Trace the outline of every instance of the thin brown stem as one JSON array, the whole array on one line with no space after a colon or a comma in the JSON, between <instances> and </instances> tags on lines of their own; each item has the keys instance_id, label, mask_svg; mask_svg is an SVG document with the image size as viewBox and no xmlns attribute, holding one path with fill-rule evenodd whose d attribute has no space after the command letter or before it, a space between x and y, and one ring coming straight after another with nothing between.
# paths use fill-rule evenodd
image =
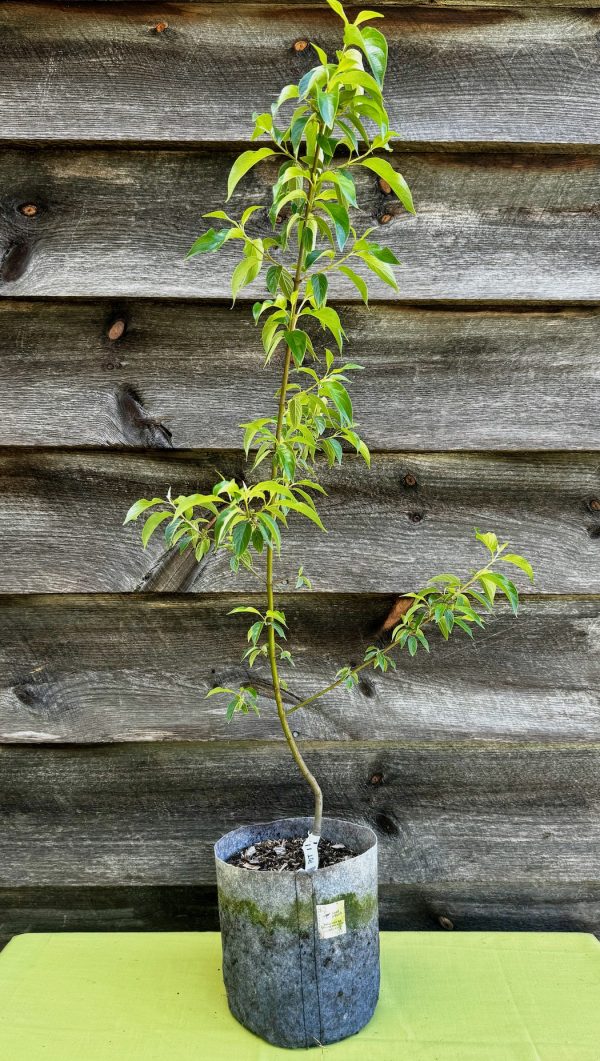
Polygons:
<instances>
[{"instance_id":1,"label":"thin brown stem","mask_svg":"<svg viewBox=\"0 0 600 1061\"><path fill-rule=\"evenodd\" d=\"M302 775L313 792L314 800L314 816L312 830L316 835L320 835L322 821L323 797L321 788L303 758L288 723L281 693L281 684L278 670L275 631L272 624L269 624L267 645L274 695L280 723L287 743L294 759ZM304 259L303 234L313 206L316 185L315 180L319 157L317 149L310 177L310 187L302 224L302 230L299 234L299 248L294 280L289 325L290 330L295 329L298 313L297 304L298 294L302 280L302 268ZM292 356L289 345L285 353L280 390L276 431L276 447L282 439L288 382ZM266 560L266 583L268 610L275 611L275 604L273 570L273 548L268 545ZM273 478L277 473L276 452L273 457Z\"/></svg>"}]
</instances>

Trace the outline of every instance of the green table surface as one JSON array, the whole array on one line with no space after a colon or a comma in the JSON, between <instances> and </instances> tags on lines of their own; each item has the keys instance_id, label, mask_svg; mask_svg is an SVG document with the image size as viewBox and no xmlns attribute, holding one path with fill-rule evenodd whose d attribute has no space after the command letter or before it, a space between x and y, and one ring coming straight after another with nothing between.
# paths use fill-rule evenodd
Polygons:
<instances>
[{"instance_id":1,"label":"green table surface","mask_svg":"<svg viewBox=\"0 0 600 1061\"><path fill-rule=\"evenodd\" d=\"M600 1061L600 943L591 935L543 933L382 933L382 995L374 1018L358 1036L328 1047L297 1051L273 1048L242 1028L229 1014L220 972L220 941L217 933L101 933L27 934L14 938L0 955L0 1058L4 1061L216 1061L267 1061L278 1058L302 1057L382 1061Z\"/></svg>"}]
</instances>

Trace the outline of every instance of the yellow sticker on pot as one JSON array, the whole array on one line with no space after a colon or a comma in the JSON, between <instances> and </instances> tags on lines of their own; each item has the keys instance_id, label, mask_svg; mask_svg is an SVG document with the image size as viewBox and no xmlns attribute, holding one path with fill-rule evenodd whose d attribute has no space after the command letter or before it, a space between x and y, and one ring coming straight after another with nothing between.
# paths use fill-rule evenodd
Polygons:
<instances>
[{"instance_id":1,"label":"yellow sticker on pot","mask_svg":"<svg viewBox=\"0 0 600 1061\"><path fill-rule=\"evenodd\" d=\"M319 937L323 939L335 937L346 933L345 903L343 899L335 902L316 906L317 922Z\"/></svg>"}]
</instances>

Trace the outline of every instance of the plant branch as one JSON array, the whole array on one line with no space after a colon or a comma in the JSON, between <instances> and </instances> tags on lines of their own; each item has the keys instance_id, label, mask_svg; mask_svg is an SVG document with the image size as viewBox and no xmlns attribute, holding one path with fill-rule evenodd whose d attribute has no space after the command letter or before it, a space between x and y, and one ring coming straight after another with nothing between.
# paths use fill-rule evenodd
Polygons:
<instances>
[{"instance_id":1,"label":"plant branch","mask_svg":"<svg viewBox=\"0 0 600 1061\"><path fill-rule=\"evenodd\" d=\"M286 715L290 715L302 708L307 706L344 683L347 678L341 677L309 697L286 710ZM465 583L460 585L449 594L449 604L452 599L462 594L477 581L478 577L486 572L500 557L499 552L486 567L482 568ZM351 669L352 674L356 674L373 665L371 659L365 661L356 667ZM420 629L434 620L434 611L431 607L419 626ZM387 656L400 646L397 641L393 641L390 645L382 650L382 654Z\"/></svg>"},{"instance_id":2,"label":"plant branch","mask_svg":"<svg viewBox=\"0 0 600 1061\"><path fill-rule=\"evenodd\" d=\"M268 653L275 699L279 719L284 735L293 757L301 773L312 790L315 802L312 832L318 836L321 831L323 801L322 790L303 758L288 723L281 693L281 687L277 662L275 633L272 623L268 628ZM298 313L297 302L298 294L302 280L302 269L304 258L304 248L303 237L307 221L311 213L316 189L315 177L318 167L320 151L316 150L310 177L310 188L302 223L302 229L299 233L299 247L295 273L293 291L291 296L290 331L295 328ZM285 353L280 390L276 431L275 433L276 445L280 443L282 437L288 382L292 356L292 349L288 346ZM266 583L268 610L275 611L273 568L274 552L270 544L267 548L266 565ZM274 479L277 473L276 452L273 456L272 474Z\"/></svg>"}]
</instances>

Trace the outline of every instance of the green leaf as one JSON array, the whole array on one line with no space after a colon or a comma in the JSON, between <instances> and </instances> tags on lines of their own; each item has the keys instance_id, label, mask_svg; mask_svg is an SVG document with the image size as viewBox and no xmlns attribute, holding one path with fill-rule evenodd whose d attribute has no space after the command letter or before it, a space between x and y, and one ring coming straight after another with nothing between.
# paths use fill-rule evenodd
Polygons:
<instances>
[{"instance_id":1,"label":"green leaf","mask_svg":"<svg viewBox=\"0 0 600 1061\"><path fill-rule=\"evenodd\" d=\"M321 386L321 392L331 399L338 410L340 414L341 422L351 424L353 414L352 403L349 395L343 384L331 379Z\"/></svg>"},{"instance_id":2,"label":"green leaf","mask_svg":"<svg viewBox=\"0 0 600 1061\"><path fill-rule=\"evenodd\" d=\"M305 309L302 315L308 315L313 317L319 321L323 328L329 330L334 337L340 351L342 350L343 340L345 333L342 328L338 313L330 305L316 309Z\"/></svg>"},{"instance_id":3,"label":"green leaf","mask_svg":"<svg viewBox=\"0 0 600 1061\"><path fill-rule=\"evenodd\" d=\"M307 269L312 267L315 263L325 252L322 249L318 248L306 254L305 264Z\"/></svg>"},{"instance_id":4,"label":"green leaf","mask_svg":"<svg viewBox=\"0 0 600 1061\"><path fill-rule=\"evenodd\" d=\"M240 556L246 549L250 541L252 530L252 525L248 522L240 522L233 528L232 535L232 539L235 555Z\"/></svg>"},{"instance_id":5,"label":"green leaf","mask_svg":"<svg viewBox=\"0 0 600 1061\"><path fill-rule=\"evenodd\" d=\"M322 119L326 127L332 129L334 122L339 100L339 89L334 92L325 92L317 88L316 98L317 106Z\"/></svg>"},{"instance_id":6,"label":"green leaf","mask_svg":"<svg viewBox=\"0 0 600 1061\"><path fill-rule=\"evenodd\" d=\"M338 115L337 120L337 126L344 132L348 147L354 152L358 153L358 141L353 129L346 121L343 121Z\"/></svg>"},{"instance_id":7,"label":"green leaf","mask_svg":"<svg viewBox=\"0 0 600 1061\"><path fill-rule=\"evenodd\" d=\"M268 513L264 512L260 512L258 517L270 534L271 543L277 548L279 548L281 543L281 535L277 521Z\"/></svg>"},{"instance_id":8,"label":"green leaf","mask_svg":"<svg viewBox=\"0 0 600 1061\"><path fill-rule=\"evenodd\" d=\"M338 440L334 438L326 438L320 440L319 445L321 450L325 453L329 466L332 467L336 461L341 465L342 461L343 453L341 446Z\"/></svg>"},{"instance_id":9,"label":"green leaf","mask_svg":"<svg viewBox=\"0 0 600 1061\"><path fill-rule=\"evenodd\" d=\"M352 282L357 289L365 305L368 305L368 288L366 283L363 278L359 276L356 272L349 267L344 265L340 265L338 270L342 273Z\"/></svg>"},{"instance_id":10,"label":"green leaf","mask_svg":"<svg viewBox=\"0 0 600 1061\"><path fill-rule=\"evenodd\" d=\"M276 101L272 104L271 109L273 116L274 116L283 104L291 99L298 98L299 94L298 84L289 84L282 89Z\"/></svg>"},{"instance_id":11,"label":"green leaf","mask_svg":"<svg viewBox=\"0 0 600 1061\"><path fill-rule=\"evenodd\" d=\"M267 288L270 294L275 295L277 291L282 271L282 266L276 265L271 265L267 271L265 280Z\"/></svg>"},{"instance_id":12,"label":"green leaf","mask_svg":"<svg viewBox=\"0 0 600 1061\"><path fill-rule=\"evenodd\" d=\"M495 595L497 586L494 580L489 573L478 575L478 580L482 587L486 596L491 604L494 602Z\"/></svg>"},{"instance_id":13,"label":"green leaf","mask_svg":"<svg viewBox=\"0 0 600 1061\"><path fill-rule=\"evenodd\" d=\"M123 525L136 520L139 516L141 514L149 508L157 504L164 504L165 502L160 498L154 498L150 500L141 499L133 504L128 511L124 520Z\"/></svg>"},{"instance_id":14,"label":"green leaf","mask_svg":"<svg viewBox=\"0 0 600 1061\"><path fill-rule=\"evenodd\" d=\"M387 65L388 51L388 47L386 39L382 33L373 27L366 27L362 32L365 52L375 79L380 86L383 86L384 79Z\"/></svg>"},{"instance_id":15,"label":"green leaf","mask_svg":"<svg viewBox=\"0 0 600 1061\"><path fill-rule=\"evenodd\" d=\"M466 621L459 617L455 617L455 624L461 628L471 639L474 639L473 631Z\"/></svg>"},{"instance_id":16,"label":"green leaf","mask_svg":"<svg viewBox=\"0 0 600 1061\"><path fill-rule=\"evenodd\" d=\"M374 273L388 285L397 291L398 285L392 269L389 265L380 261L372 255L367 253L361 253L360 256L370 270Z\"/></svg>"},{"instance_id":17,"label":"green leaf","mask_svg":"<svg viewBox=\"0 0 600 1061\"><path fill-rule=\"evenodd\" d=\"M341 169L334 173L333 180L346 200L354 207L358 206L356 195L356 190L354 180L347 170Z\"/></svg>"},{"instance_id":18,"label":"green leaf","mask_svg":"<svg viewBox=\"0 0 600 1061\"><path fill-rule=\"evenodd\" d=\"M340 80L348 87L361 87L367 90L366 94L358 98L355 93L354 106L355 114L365 115L369 117L379 125L381 134L387 131L388 125L388 116L383 104L380 86L371 74L362 69L352 69L348 71L344 70L334 75L333 81ZM353 120L348 112L347 117ZM369 137L367 143L371 142Z\"/></svg>"},{"instance_id":19,"label":"green leaf","mask_svg":"<svg viewBox=\"0 0 600 1061\"><path fill-rule=\"evenodd\" d=\"M501 556L501 561L510 563L521 569L529 578L533 583L534 579L534 573L531 564L526 559L519 555L515 554L505 554Z\"/></svg>"},{"instance_id":20,"label":"green leaf","mask_svg":"<svg viewBox=\"0 0 600 1061\"><path fill-rule=\"evenodd\" d=\"M348 21L344 9L341 3L337 0L326 0L329 6L346 24Z\"/></svg>"},{"instance_id":21,"label":"green leaf","mask_svg":"<svg viewBox=\"0 0 600 1061\"><path fill-rule=\"evenodd\" d=\"M149 516L144 525L141 538L144 549L146 548L150 538L158 526L166 519L171 519L172 513L168 511L156 512Z\"/></svg>"},{"instance_id":22,"label":"green leaf","mask_svg":"<svg viewBox=\"0 0 600 1061\"><path fill-rule=\"evenodd\" d=\"M299 329L294 329L293 331L287 330L284 332L285 339L292 353L293 359L298 368L302 363L306 350L308 339L307 333Z\"/></svg>"},{"instance_id":23,"label":"green leaf","mask_svg":"<svg viewBox=\"0 0 600 1061\"><path fill-rule=\"evenodd\" d=\"M261 263L260 259L253 257L244 257L235 268L231 278L231 285L232 297L234 301L242 288L248 285L258 276L261 267Z\"/></svg>"},{"instance_id":24,"label":"green leaf","mask_svg":"<svg viewBox=\"0 0 600 1061\"><path fill-rule=\"evenodd\" d=\"M328 281L326 276L321 273L316 273L311 277L310 281L313 297L318 308L322 307L326 301L328 288Z\"/></svg>"},{"instance_id":25,"label":"green leaf","mask_svg":"<svg viewBox=\"0 0 600 1061\"><path fill-rule=\"evenodd\" d=\"M374 172L381 178L387 182L394 193L401 202L407 211L414 214L415 210L410 190L405 180L398 172L394 170L390 163L383 159L375 158L370 158L362 161L360 165Z\"/></svg>"},{"instance_id":26,"label":"green leaf","mask_svg":"<svg viewBox=\"0 0 600 1061\"><path fill-rule=\"evenodd\" d=\"M234 690L227 687L216 686L218 687L214 687L207 692L205 698L209 698L214 695L226 693L229 694L233 694Z\"/></svg>"},{"instance_id":27,"label":"green leaf","mask_svg":"<svg viewBox=\"0 0 600 1061\"><path fill-rule=\"evenodd\" d=\"M298 512L318 526L321 530L326 531L317 512L308 505L303 502L286 499L285 502L286 507Z\"/></svg>"},{"instance_id":28,"label":"green leaf","mask_svg":"<svg viewBox=\"0 0 600 1061\"><path fill-rule=\"evenodd\" d=\"M251 606L237 606L229 611L227 614L231 615L235 614L244 613L256 614L262 618L262 613L257 609Z\"/></svg>"},{"instance_id":29,"label":"green leaf","mask_svg":"<svg viewBox=\"0 0 600 1061\"><path fill-rule=\"evenodd\" d=\"M348 238L350 228L350 224L348 212L345 207L338 203L321 203L322 209L326 211L333 220L339 249L343 250Z\"/></svg>"},{"instance_id":30,"label":"green leaf","mask_svg":"<svg viewBox=\"0 0 600 1061\"><path fill-rule=\"evenodd\" d=\"M495 533L491 532L486 533L482 533L476 530L475 535L476 539L481 542L488 550L490 554L494 554L498 548L498 539Z\"/></svg>"},{"instance_id":31,"label":"green leaf","mask_svg":"<svg viewBox=\"0 0 600 1061\"><path fill-rule=\"evenodd\" d=\"M223 229L216 231L211 228L195 241L187 252L184 258L188 259L202 253L213 252L219 249L228 238L231 229Z\"/></svg>"},{"instance_id":32,"label":"green leaf","mask_svg":"<svg viewBox=\"0 0 600 1061\"><path fill-rule=\"evenodd\" d=\"M401 263L394 253L390 248L381 246L375 243L370 243L367 245L369 253L378 260L387 264L399 266Z\"/></svg>"},{"instance_id":33,"label":"green leaf","mask_svg":"<svg viewBox=\"0 0 600 1061\"><path fill-rule=\"evenodd\" d=\"M503 575L495 572L491 572L487 574L486 578L495 584L507 598L514 614L518 615L518 608L519 600L518 591L514 583Z\"/></svg>"},{"instance_id":34,"label":"green leaf","mask_svg":"<svg viewBox=\"0 0 600 1061\"><path fill-rule=\"evenodd\" d=\"M230 199L237 185L244 175L254 166L266 158L272 156L276 152L272 149L267 147L258 149L245 151L235 161L230 171L228 179L228 188L227 201Z\"/></svg>"},{"instance_id":35,"label":"green leaf","mask_svg":"<svg viewBox=\"0 0 600 1061\"><path fill-rule=\"evenodd\" d=\"M300 116L293 121L290 130L290 139L295 153L297 153L304 134L307 123L310 121L312 116L310 114Z\"/></svg>"},{"instance_id":36,"label":"green leaf","mask_svg":"<svg viewBox=\"0 0 600 1061\"><path fill-rule=\"evenodd\" d=\"M370 19L381 18L385 17L381 13L369 10L362 10L357 16L354 24L357 26Z\"/></svg>"}]
</instances>

